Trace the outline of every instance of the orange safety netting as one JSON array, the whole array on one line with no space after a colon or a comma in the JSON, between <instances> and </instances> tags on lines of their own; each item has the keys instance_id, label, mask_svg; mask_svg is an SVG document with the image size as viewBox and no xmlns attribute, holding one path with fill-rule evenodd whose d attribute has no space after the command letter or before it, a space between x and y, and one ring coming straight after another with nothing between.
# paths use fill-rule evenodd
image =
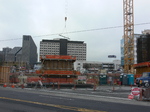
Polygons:
<instances>
[{"instance_id":1,"label":"orange safety netting","mask_svg":"<svg viewBox=\"0 0 150 112\"><path fill-rule=\"evenodd\" d=\"M36 73L39 74L43 74L56 75L80 75L80 72L76 71L67 71L53 70L42 70L44 71L40 70L37 70Z\"/></svg>"},{"instance_id":2,"label":"orange safety netting","mask_svg":"<svg viewBox=\"0 0 150 112\"><path fill-rule=\"evenodd\" d=\"M48 83L53 82L51 83L59 82L60 84L64 84L73 83L76 78L46 78L32 77L28 77L27 80L28 83L37 83L40 79L42 83Z\"/></svg>"}]
</instances>

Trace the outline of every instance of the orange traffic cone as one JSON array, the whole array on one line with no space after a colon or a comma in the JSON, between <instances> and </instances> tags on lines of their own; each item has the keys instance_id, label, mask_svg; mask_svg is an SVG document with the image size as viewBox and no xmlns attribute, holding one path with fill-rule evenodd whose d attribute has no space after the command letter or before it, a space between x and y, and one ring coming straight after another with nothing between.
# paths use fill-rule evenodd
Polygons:
<instances>
[{"instance_id":1,"label":"orange traffic cone","mask_svg":"<svg viewBox=\"0 0 150 112\"><path fill-rule=\"evenodd\" d=\"M7 87L6 82L3 86L3 87Z\"/></svg>"},{"instance_id":2,"label":"orange traffic cone","mask_svg":"<svg viewBox=\"0 0 150 112\"><path fill-rule=\"evenodd\" d=\"M15 88L14 84L12 84L11 87L14 88Z\"/></svg>"}]
</instances>

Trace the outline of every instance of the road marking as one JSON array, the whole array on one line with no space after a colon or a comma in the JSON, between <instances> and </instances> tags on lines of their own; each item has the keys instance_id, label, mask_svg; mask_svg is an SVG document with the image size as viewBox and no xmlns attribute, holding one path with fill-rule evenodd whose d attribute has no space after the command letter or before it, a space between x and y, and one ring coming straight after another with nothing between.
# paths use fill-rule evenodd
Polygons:
<instances>
[{"instance_id":1,"label":"road marking","mask_svg":"<svg viewBox=\"0 0 150 112\"><path fill-rule=\"evenodd\" d=\"M87 94L73 93L63 92L57 91L57 94L63 94L61 95L66 94L75 95L79 96L83 96L83 95L87 97L85 98L89 97L98 98L105 98L110 99L121 100L130 101L130 99L126 98L116 97L106 96L92 95ZM49 91L45 90L43 91L45 92L52 93L56 93L56 91ZM24 88L27 90L33 91L35 90L28 88ZM42 92L43 90L39 90ZM58 96L55 94L54 94L54 95ZM66 97L65 95L64 97ZM14 90L14 89L13 88L13 90Z\"/></svg>"},{"instance_id":2,"label":"road marking","mask_svg":"<svg viewBox=\"0 0 150 112\"><path fill-rule=\"evenodd\" d=\"M54 98L66 100L70 100L68 101L73 100L74 100L74 99L62 97L57 97L59 96L55 97L57 96L44 95L38 95L41 97Z\"/></svg>"},{"instance_id":3,"label":"road marking","mask_svg":"<svg viewBox=\"0 0 150 112\"><path fill-rule=\"evenodd\" d=\"M125 100L131 100L127 98L116 97L106 96L92 95L87 94L73 93L63 92L59 92L57 91L58 94L66 94L64 93L72 95L83 96L83 95L89 97L91 97L95 98L93 97L100 98L105 98L112 99ZM54 91L49 91L49 93L57 93Z\"/></svg>"},{"instance_id":4,"label":"road marking","mask_svg":"<svg viewBox=\"0 0 150 112\"><path fill-rule=\"evenodd\" d=\"M16 99L4 97L0 97L0 99L10 100L15 101L28 103L41 105L53 107L64 109L76 111L83 112L107 112L105 111L94 110L83 108L73 107L69 106L61 105L50 104L38 102L35 102L26 100Z\"/></svg>"},{"instance_id":5,"label":"road marking","mask_svg":"<svg viewBox=\"0 0 150 112\"><path fill-rule=\"evenodd\" d=\"M103 93L107 94L105 93L110 94L129 94L131 92L125 92L121 93L120 91L120 93L108 92L109 93L105 92L101 92L99 93ZM91 92L93 94L98 92Z\"/></svg>"}]
</instances>

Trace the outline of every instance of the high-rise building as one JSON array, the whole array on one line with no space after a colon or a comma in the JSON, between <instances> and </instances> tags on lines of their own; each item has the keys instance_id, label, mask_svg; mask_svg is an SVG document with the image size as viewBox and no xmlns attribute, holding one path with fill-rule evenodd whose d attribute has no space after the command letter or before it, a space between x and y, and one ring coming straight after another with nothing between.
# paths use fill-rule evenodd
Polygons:
<instances>
[{"instance_id":1,"label":"high-rise building","mask_svg":"<svg viewBox=\"0 0 150 112\"><path fill-rule=\"evenodd\" d=\"M145 60L145 61L149 59L145 59L144 58L144 57L143 58L142 60L142 56L143 56L145 56L147 55L143 55L145 50L145 52L149 52L147 47L145 46L148 46L149 43L148 43L150 40L149 41L150 36L149 38L150 32L150 30L149 29L145 29L147 30L142 31L142 34L134 34L134 64L136 64L144 61ZM121 41L121 66L124 66L124 38L122 38ZM146 42L145 44L141 44L145 42ZM143 45L144 48L142 48ZM139 51L142 50L144 51Z\"/></svg>"},{"instance_id":2,"label":"high-rise building","mask_svg":"<svg viewBox=\"0 0 150 112\"><path fill-rule=\"evenodd\" d=\"M19 63L17 64L21 65L21 63L26 63L26 67L30 67L33 68L34 64L37 63L37 48L31 36L29 35L23 35L22 47L14 47L13 49L11 48L3 48L3 51L2 51L4 58L4 62L5 62L4 64L8 65L9 62L9 66L10 65L14 63Z\"/></svg>"},{"instance_id":3,"label":"high-rise building","mask_svg":"<svg viewBox=\"0 0 150 112\"><path fill-rule=\"evenodd\" d=\"M38 57L37 52L37 47L35 43L30 35L23 35L22 50L22 60L23 62L27 62L29 65L33 67L34 65L37 61L37 55Z\"/></svg>"},{"instance_id":4,"label":"high-rise building","mask_svg":"<svg viewBox=\"0 0 150 112\"><path fill-rule=\"evenodd\" d=\"M42 40L40 43L40 56L45 55L68 55L75 56L77 60L80 60L85 61L86 59L86 43L83 42L85 41L71 41L67 39L59 38L60 39L46 40Z\"/></svg>"},{"instance_id":5,"label":"high-rise building","mask_svg":"<svg viewBox=\"0 0 150 112\"><path fill-rule=\"evenodd\" d=\"M137 62L140 63L150 61L150 34L146 34L146 33L142 35L141 34L140 38L137 39Z\"/></svg>"}]
</instances>

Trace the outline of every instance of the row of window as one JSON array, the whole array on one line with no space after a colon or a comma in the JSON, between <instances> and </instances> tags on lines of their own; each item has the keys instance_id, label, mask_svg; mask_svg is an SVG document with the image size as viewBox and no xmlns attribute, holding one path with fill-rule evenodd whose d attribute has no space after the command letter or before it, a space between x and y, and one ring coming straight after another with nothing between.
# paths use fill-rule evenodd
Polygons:
<instances>
[{"instance_id":1,"label":"row of window","mask_svg":"<svg viewBox=\"0 0 150 112\"><path fill-rule=\"evenodd\" d=\"M45 50L40 50L40 52L45 52L49 53L54 52L58 52L60 51L53 50L49 51Z\"/></svg>"},{"instance_id":2,"label":"row of window","mask_svg":"<svg viewBox=\"0 0 150 112\"><path fill-rule=\"evenodd\" d=\"M46 50L44 49L49 50L59 50L59 48L42 48L39 50Z\"/></svg>"},{"instance_id":3,"label":"row of window","mask_svg":"<svg viewBox=\"0 0 150 112\"><path fill-rule=\"evenodd\" d=\"M47 45L47 47L45 44L44 46L40 46L40 48L48 48L55 47L59 47L61 46L57 46L55 45L56 46L51 46Z\"/></svg>"},{"instance_id":4,"label":"row of window","mask_svg":"<svg viewBox=\"0 0 150 112\"><path fill-rule=\"evenodd\" d=\"M51 53L47 53L41 52L40 55L58 55L60 54L55 52Z\"/></svg>"},{"instance_id":5,"label":"row of window","mask_svg":"<svg viewBox=\"0 0 150 112\"><path fill-rule=\"evenodd\" d=\"M85 52L86 48L69 48L66 50L84 50Z\"/></svg>"},{"instance_id":6,"label":"row of window","mask_svg":"<svg viewBox=\"0 0 150 112\"><path fill-rule=\"evenodd\" d=\"M86 46L86 44L77 44L73 43L75 44L68 43L67 45L72 46L76 46L74 45L79 46Z\"/></svg>"},{"instance_id":7,"label":"row of window","mask_svg":"<svg viewBox=\"0 0 150 112\"><path fill-rule=\"evenodd\" d=\"M61 43L49 42L41 42L40 45L59 45Z\"/></svg>"},{"instance_id":8,"label":"row of window","mask_svg":"<svg viewBox=\"0 0 150 112\"><path fill-rule=\"evenodd\" d=\"M86 54L86 51L84 50L67 50L68 52L77 53L81 52L81 53L85 52Z\"/></svg>"},{"instance_id":9,"label":"row of window","mask_svg":"<svg viewBox=\"0 0 150 112\"><path fill-rule=\"evenodd\" d=\"M60 45L60 43L54 43L48 42L50 43L41 42L40 45ZM69 46L86 46L86 44L69 44L71 43L67 44Z\"/></svg>"},{"instance_id":10,"label":"row of window","mask_svg":"<svg viewBox=\"0 0 150 112\"><path fill-rule=\"evenodd\" d=\"M73 52L77 51L75 52L81 51L79 52L83 51L87 51L84 49L67 49L67 51Z\"/></svg>"},{"instance_id":11,"label":"row of window","mask_svg":"<svg viewBox=\"0 0 150 112\"><path fill-rule=\"evenodd\" d=\"M66 46L69 48L86 48L86 46Z\"/></svg>"},{"instance_id":12,"label":"row of window","mask_svg":"<svg viewBox=\"0 0 150 112\"><path fill-rule=\"evenodd\" d=\"M87 53L85 52L68 52L68 54L81 55L85 55ZM47 53L54 52L59 52L59 50L52 49L54 50L40 50L40 52L49 52Z\"/></svg>"},{"instance_id":13,"label":"row of window","mask_svg":"<svg viewBox=\"0 0 150 112\"><path fill-rule=\"evenodd\" d=\"M40 49L45 48L59 48L61 46L40 46ZM72 50L73 49L86 49L86 47L68 47L68 49Z\"/></svg>"},{"instance_id":14,"label":"row of window","mask_svg":"<svg viewBox=\"0 0 150 112\"><path fill-rule=\"evenodd\" d=\"M83 56L81 55L86 55L86 53L69 53L69 52L66 54L70 55L68 54L73 55L78 55Z\"/></svg>"},{"instance_id":15,"label":"row of window","mask_svg":"<svg viewBox=\"0 0 150 112\"><path fill-rule=\"evenodd\" d=\"M85 57L87 55L81 54L69 54L67 55L78 56L84 56Z\"/></svg>"}]
</instances>

